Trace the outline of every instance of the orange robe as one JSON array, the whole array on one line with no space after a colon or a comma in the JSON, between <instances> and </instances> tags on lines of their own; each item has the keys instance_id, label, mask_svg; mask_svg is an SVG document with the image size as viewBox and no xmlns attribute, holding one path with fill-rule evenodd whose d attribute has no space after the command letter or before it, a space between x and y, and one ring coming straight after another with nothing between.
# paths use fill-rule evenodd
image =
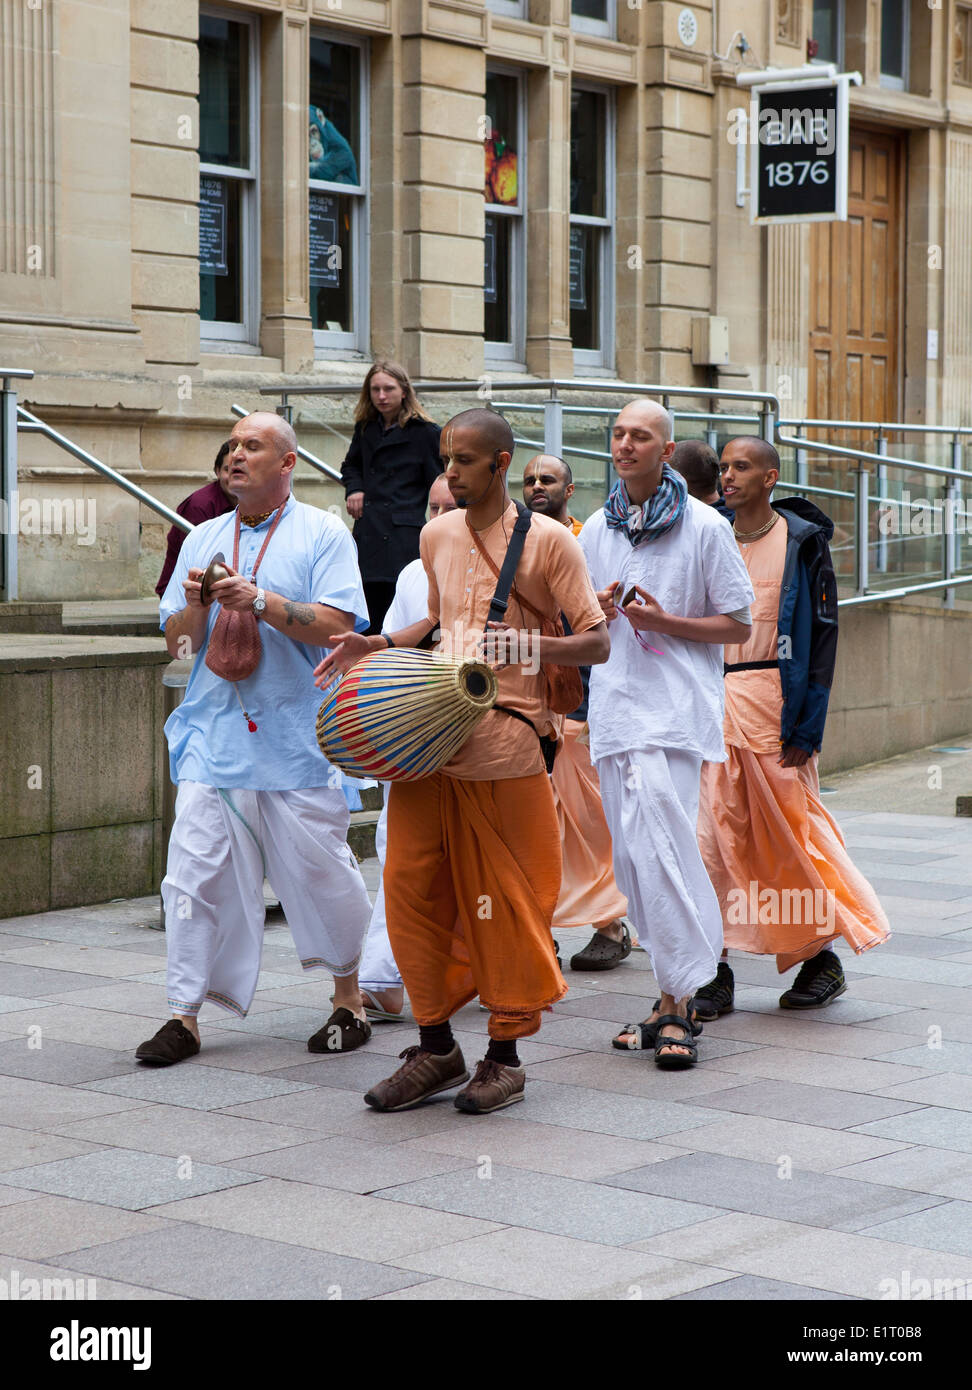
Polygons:
<instances>
[{"instance_id":1,"label":"orange robe","mask_svg":"<svg viewBox=\"0 0 972 1390\"><path fill-rule=\"evenodd\" d=\"M553 921L553 928L567 928L604 923L627 914L627 900L617 887L613 869L611 836L604 816L597 774L591 763L587 743L580 740L587 727L585 723L566 718L564 726L564 740L557 754L551 779L560 831L562 850L561 889Z\"/></svg>"},{"instance_id":2,"label":"orange robe","mask_svg":"<svg viewBox=\"0 0 972 1390\"><path fill-rule=\"evenodd\" d=\"M890 927L873 888L851 862L840 830L820 799L816 754L797 769L779 766L782 695L778 669L726 672L725 738L728 762L703 765L699 822L699 846L722 909L725 947L756 954L776 954L780 973L815 954L822 944L842 936L858 954L887 939ZM725 646L726 664L777 659L777 621L787 535L783 518L762 539L740 547L755 593L752 631L746 643Z\"/></svg>"},{"instance_id":3,"label":"orange robe","mask_svg":"<svg viewBox=\"0 0 972 1390\"><path fill-rule=\"evenodd\" d=\"M388 844L384 878L389 941L408 991L413 1014L420 1027L442 1023L478 995L490 1012L489 1035L497 1039L524 1037L539 1031L542 1011L568 992L557 963L550 925L560 886L560 857L550 852L558 830L548 774L488 781L463 780L440 772L419 781L391 783L389 795Z\"/></svg>"}]
</instances>

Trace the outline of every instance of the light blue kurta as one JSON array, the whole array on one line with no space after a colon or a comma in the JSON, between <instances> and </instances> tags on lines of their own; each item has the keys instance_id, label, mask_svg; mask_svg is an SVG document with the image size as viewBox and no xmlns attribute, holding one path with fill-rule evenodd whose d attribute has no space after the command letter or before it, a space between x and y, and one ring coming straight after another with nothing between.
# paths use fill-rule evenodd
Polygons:
<instances>
[{"instance_id":1,"label":"light blue kurta","mask_svg":"<svg viewBox=\"0 0 972 1390\"><path fill-rule=\"evenodd\" d=\"M255 673L237 686L244 705L258 729L250 734L232 684L214 674L205 664L206 644L221 607L211 605L206 641L196 656L183 701L165 723L173 782L196 781L213 787L285 790L324 786L343 787L344 777L324 759L316 740L316 716L324 695L313 684L313 670L324 654L321 649L284 635L261 620L262 655ZM261 563L256 582L265 589L301 603L321 603L355 616L355 631L364 632L369 624L352 534L336 516L290 498ZM232 563L235 511L200 524L185 541L160 606L160 626L185 607L184 583L190 567L206 568L218 550ZM241 527L238 571L249 578L274 516L254 528Z\"/></svg>"}]
</instances>

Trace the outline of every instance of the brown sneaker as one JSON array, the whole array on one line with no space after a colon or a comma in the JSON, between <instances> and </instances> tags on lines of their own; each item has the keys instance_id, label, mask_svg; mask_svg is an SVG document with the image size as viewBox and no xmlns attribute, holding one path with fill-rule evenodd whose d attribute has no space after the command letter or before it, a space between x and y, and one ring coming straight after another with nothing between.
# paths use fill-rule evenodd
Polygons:
<instances>
[{"instance_id":1,"label":"brown sneaker","mask_svg":"<svg viewBox=\"0 0 972 1390\"><path fill-rule=\"evenodd\" d=\"M456 1097L454 1103L457 1108L467 1113L480 1114L489 1113L524 1099L525 1075L524 1068L507 1066L486 1058L478 1064L474 1078Z\"/></svg>"},{"instance_id":2,"label":"brown sneaker","mask_svg":"<svg viewBox=\"0 0 972 1390\"><path fill-rule=\"evenodd\" d=\"M431 1096L469 1080L469 1074L457 1043L449 1054L435 1055L416 1046L410 1047L400 1054L403 1064L393 1075L375 1085L363 1098L370 1107L384 1112L405 1110L417 1105Z\"/></svg>"}]
</instances>

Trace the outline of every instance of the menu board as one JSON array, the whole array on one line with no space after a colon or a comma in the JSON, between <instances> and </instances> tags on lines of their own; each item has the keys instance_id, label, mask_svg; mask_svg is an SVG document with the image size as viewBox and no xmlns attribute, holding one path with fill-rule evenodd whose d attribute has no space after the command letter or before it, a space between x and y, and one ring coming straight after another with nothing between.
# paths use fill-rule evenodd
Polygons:
<instances>
[{"instance_id":1,"label":"menu board","mask_svg":"<svg viewBox=\"0 0 972 1390\"><path fill-rule=\"evenodd\" d=\"M203 176L200 181L199 224L199 249L200 273L226 277L229 273L227 262L227 187L225 179Z\"/></svg>"},{"instance_id":2,"label":"menu board","mask_svg":"<svg viewBox=\"0 0 972 1390\"><path fill-rule=\"evenodd\" d=\"M339 288L341 258L338 238L339 216L339 197L333 194L311 191L309 197L309 228L310 284L315 287Z\"/></svg>"},{"instance_id":3,"label":"menu board","mask_svg":"<svg viewBox=\"0 0 972 1390\"><path fill-rule=\"evenodd\" d=\"M586 244L585 227L575 226L570 228L569 273L569 301L571 309L587 309L586 293Z\"/></svg>"}]
</instances>

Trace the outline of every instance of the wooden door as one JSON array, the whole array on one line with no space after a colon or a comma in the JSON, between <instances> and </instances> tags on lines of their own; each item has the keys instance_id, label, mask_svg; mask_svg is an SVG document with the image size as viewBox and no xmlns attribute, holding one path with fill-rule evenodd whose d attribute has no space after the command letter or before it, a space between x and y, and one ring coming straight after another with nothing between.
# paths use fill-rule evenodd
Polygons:
<instances>
[{"instance_id":1,"label":"wooden door","mask_svg":"<svg viewBox=\"0 0 972 1390\"><path fill-rule=\"evenodd\" d=\"M810 348L808 395L809 418L892 421L898 418L900 354L903 223L903 140L894 133L852 129L849 136L848 221L814 224L811 233ZM830 433L822 436L833 442L849 442Z\"/></svg>"}]
</instances>

